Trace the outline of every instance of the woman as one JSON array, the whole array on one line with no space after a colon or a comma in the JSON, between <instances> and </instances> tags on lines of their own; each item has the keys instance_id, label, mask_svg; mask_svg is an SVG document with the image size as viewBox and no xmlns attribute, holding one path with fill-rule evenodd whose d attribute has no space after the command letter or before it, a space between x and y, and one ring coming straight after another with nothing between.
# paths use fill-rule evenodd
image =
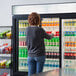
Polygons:
<instances>
[{"instance_id":1,"label":"woman","mask_svg":"<svg viewBox=\"0 0 76 76\"><path fill-rule=\"evenodd\" d=\"M26 38L26 42L28 49L28 76L31 76L33 74L37 74L43 71L43 68L45 60L45 49L44 42L44 38L49 39L53 38L55 32L51 32L54 34L48 35L41 27L37 27L40 25L40 16L36 13L32 12L34 13L31 13L28 17L28 21L30 26L26 28L26 33L27 37Z\"/></svg>"}]
</instances>

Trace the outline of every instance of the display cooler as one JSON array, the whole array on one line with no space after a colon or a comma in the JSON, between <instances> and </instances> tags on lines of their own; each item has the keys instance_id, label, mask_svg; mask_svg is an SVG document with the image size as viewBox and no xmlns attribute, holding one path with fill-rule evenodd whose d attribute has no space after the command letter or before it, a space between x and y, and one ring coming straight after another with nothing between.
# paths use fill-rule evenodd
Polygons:
<instances>
[{"instance_id":1,"label":"display cooler","mask_svg":"<svg viewBox=\"0 0 76 76\"><path fill-rule=\"evenodd\" d=\"M57 14L49 14L45 13L47 14L40 14L41 18L41 24L40 28L41 27L47 32L45 33L51 34L51 33L54 29L56 32L56 33L53 38L49 40L45 39L44 40L46 52L46 58L44 66L43 72L52 70L57 69L64 67L67 67L72 65L76 62L75 57L76 59L76 39L75 41L76 37L76 15L75 13L71 13ZM28 71L28 66L27 62L28 52L26 44L26 35L25 30L26 32L26 27L30 26L29 25L27 20L28 16L28 14L24 14L26 15L14 15L13 18L13 50L14 48L13 53L13 74L20 75L27 75Z\"/></svg>"},{"instance_id":2,"label":"display cooler","mask_svg":"<svg viewBox=\"0 0 76 76\"><path fill-rule=\"evenodd\" d=\"M12 43L13 41L12 45L13 49L12 56L13 63L12 72L13 76L17 75L18 76L25 76L25 75L27 76L28 72L28 64L27 62L28 52L26 44L26 34L25 32L27 27L29 26L28 22L27 18L28 20L28 15L32 12L36 12L40 14L41 20L41 26L38 27L42 27L46 32L46 33L51 34L55 29L56 33L52 39L48 40L49 39L44 39L46 54L45 52L46 58L44 66L43 72L50 71L56 69L67 67L74 65L76 61L76 13L75 13L71 13L70 9L67 8L75 8L74 4L62 4L61 6L61 4L57 6L57 4L55 5L44 4L42 5L34 5L18 6L14 6L13 9L13 13L14 13L12 18L13 22L13 28L12 32L13 36ZM67 14L65 10L67 10L68 13ZM72 9L73 12L75 11ZM66 7L66 8L62 8L65 7ZM72 5L71 7L70 6L71 5Z\"/></svg>"},{"instance_id":3,"label":"display cooler","mask_svg":"<svg viewBox=\"0 0 76 76\"><path fill-rule=\"evenodd\" d=\"M10 76L11 68L11 50L12 52L11 44L11 26L0 26L0 76L5 76L3 75Z\"/></svg>"}]
</instances>

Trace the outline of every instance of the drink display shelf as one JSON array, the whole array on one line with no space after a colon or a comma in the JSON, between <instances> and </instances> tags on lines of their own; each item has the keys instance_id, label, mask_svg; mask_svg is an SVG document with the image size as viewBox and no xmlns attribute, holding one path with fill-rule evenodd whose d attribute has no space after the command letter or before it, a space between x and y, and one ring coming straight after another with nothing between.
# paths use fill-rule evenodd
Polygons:
<instances>
[{"instance_id":1,"label":"drink display shelf","mask_svg":"<svg viewBox=\"0 0 76 76\"><path fill-rule=\"evenodd\" d=\"M26 72L24 71L28 72L28 66L27 68L25 67L19 67L19 71L23 71Z\"/></svg>"},{"instance_id":2,"label":"drink display shelf","mask_svg":"<svg viewBox=\"0 0 76 76\"><path fill-rule=\"evenodd\" d=\"M19 46L19 48L27 48L27 46Z\"/></svg>"},{"instance_id":3,"label":"drink display shelf","mask_svg":"<svg viewBox=\"0 0 76 76\"><path fill-rule=\"evenodd\" d=\"M58 68L53 68L55 67L47 68L49 67L44 67L43 72L51 71L56 69L60 69Z\"/></svg>"},{"instance_id":4,"label":"drink display shelf","mask_svg":"<svg viewBox=\"0 0 76 76\"><path fill-rule=\"evenodd\" d=\"M26 29L28 27L19 27L19 29Z\"/></svg>"},{"instance_id":5,"label":"drink display shelf","mask_svg":"<svg viewBox=\"0 0 76 76\"><path fill-rule=\"evenodd\" d=\"M59 62L59 59L56 59L46 58L46 60L58 60Z\"/></svg>"},{"instance_id":6,"label":"drink display shelf","mask_svg":"<svg viewBox=\"0 0 76 76\"><path fill-rule=\"evenodd\" d=\"M60 37L58 36L53 36L56 37Z\"/></svg>"},{"instance_id":7,"label":"drink display shelf","mask_svg":"<svg viewBox=\"0 0 76 76\"><path fill-rule=\"evenodd\" d=\"M64 24L64 27L72 27L70 28L75 27L76 27L76 26L65 26Z\"/></svg>"},{"instance_id":8,"label":"drink display shelf","mask_svg":"<svg viewBox=\"0 0 76 76\"><path fill-rule=\"evenodd\" d=\"M59 50L53 50L55 51L47 50L45 51L48 52L54 52L59 53Z\"/></svg>"},{"instance_id":9,"label":"drink display shelf","mask_svg":"<svg viewBox=\"0 0 76 76\"><path fill-rule=\"evenodd\" d=\"M21 59L26 59L28 58L20 57L18 58Z\"/></svg>"},{"instance_id":10,"label":"drink display shelf","mask_svg":"<svg viewBox=\"0 0 76 76\"><path fill-rule=\"evenodd\" d=\"M0 54L0 57L11 57L11 54Z\"/></svg>"},{"instance_id":11,"label":"drink display shelf","mask_svg":"<svg viewBox=\"0 0 76 76\"><path fill-rule=\"evenodd\" d=\"M69 40L70 39L73 38L74 38L75 40L76 36L63 36L63 37ZM68 39L68 38L69 38L69 39Z\"/></svg>"},{"instance_id":12,"label":"drink display shelf","mask_svg":"<svg viewBox=\"0 0 76 76\"><path fill-rule=\"evenodd\" d=\"M11 69L8 67L0 67L0 69Z\"/></svg>"},{"instance_id":13,"label":"drink display shelf","mask_svg":"<svg viewBox=\"0 0 76 76\"><path fill-rule=\"evenodd\" d=\"M65 51L65 53L76 53L76 51Z\"/></svg>"},{"instance_id":14,"label":"drink display shelf","mask_svg":"<svg viewBox=\"0 0 76 76\"><path fill-rule=\"evenodd\" d=\"M65 48L76 48L76 46L71 47L73 46L65 46Z\"/></svg>"},{"instance_id":15,"label":"drink display shelf","mask_svg":"<svg viewBox=\"0 0 76 76\"><path fill-rule=\"evenodd\" d=\"M19 36L19 38L26 38L26 36Z\"/></svg>"},{"instance_id":16,"label":"drink display shelf","mask_svg":"<svg viewBox=\"0 0 76 76\"><path fill-rule=\"evenodd\" d=\"M70 47L72 46L65 46L65 48L76 48L76 46Z\"/></svg>"},{"instance_id":17,"label":"drink display shelf","mask_svg":"<svg viewBox=\"0 0 76 76\"><path fill-rule=\"evenodd\" d=\"M12 40L7 38L3 39L5 38L1 39L0 37L0 40L10 40L10 41Z\"/></svg>"}]
</instances>

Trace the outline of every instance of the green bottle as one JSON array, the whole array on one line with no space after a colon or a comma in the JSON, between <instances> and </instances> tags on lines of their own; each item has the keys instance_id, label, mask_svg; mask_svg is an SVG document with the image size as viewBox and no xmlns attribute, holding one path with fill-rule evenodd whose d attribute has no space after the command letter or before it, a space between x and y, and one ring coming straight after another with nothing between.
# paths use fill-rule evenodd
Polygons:
<instances>
[{"instance_id":1,"label":"green bottle","mask_svg":"<svg viewBox=\"0 0 76 76\"><path fill-rule=\"evenodd\" d=\"M21 57L23 57L23 49L21 49Z\"/></svg>"},{"instance_id":2,"label":"green bottle","mask_svg":"<svg viewBox=\"0 0 76 76\"><path fill-rule=\"evenodd\" d=\"M20 55L21 51L20 53L20 47L19 50L19 58L21 54Z\"/></svg>"},{"instance_id":3,"label":"green bottle","mask_svg":"<svg viewBox=\"0 0 76 76\"><path fill-rule=\"evenodd\" d=\"M25 50L24 48L24 59L26 57Z\"/></svg>"}]
</instances>

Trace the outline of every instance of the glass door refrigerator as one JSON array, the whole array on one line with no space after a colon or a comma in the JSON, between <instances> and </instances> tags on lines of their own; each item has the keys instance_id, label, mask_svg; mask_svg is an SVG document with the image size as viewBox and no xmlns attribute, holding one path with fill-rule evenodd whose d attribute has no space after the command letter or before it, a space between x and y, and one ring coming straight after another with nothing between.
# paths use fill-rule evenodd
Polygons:
<instances>
[{"instance_id":1,"label":"glass door refrigerator","mask_svg":"<svg viewBox=\"0 0 76 76\"><path fill-rule=\"evenodd\" d=\"M10 76L11 68L10 66L11 62L11 50L12 52L11 43L11 26L0 26L0 76L5 76L3 75L8 76Z\"/></svg>"},{"instance_id":2,"label":"glass door refrigerator","mask_svg":"<svg viewBox=\"0 0 76 76\"><path fill-rule=\"evenodd\" d=\"M13 18L13 28L12 32L13 36L13 42L12 40L13 44L13 50L14 48L13 55L13 69L12 67L13 71L13 75L16 75L21 76L21 75L25 76L25 75L27 76L28 70L28 64L27 62L28 52L26 44L26 35L25 30L26 32L26 27L30 26L29 25L28 22L27 18L28 20L28 15L14 15ZM55 15L49 14L40 14L41 18L41 24L40 28L41 27L47 32L45 33L51 34L54 29L56 32L56 33L53 38L49 40L45 39L44 40L46 52L45 55L46 53L46 58L44 66L43 72L52 70L57 69L59 69L61 66L61 60L60 62L61 58L61 50L60 52L61 48L61 44L60 46L61 42L60 29L61 28L60 25L60 20L58 16L59 15L53 14Z\"/></svg>"},{"instance_id":3,"label":"glass door refrigerator","mask_svg":"<svg viewBox=\"0 0 76 76\"><path fill-rule=\"evenodd\" d=\"M71 15L68 15L72 17L67 17L62 19L62 47L63 57L63 61L61 62L63 62L62 66L64 67L68 67L74 65L75 65L76 61L76 14L69 14ZM76 69L72 69L73 71ZM69 68L69 70L70 70L70 69Z\"/></svg>"}]
</instances>

